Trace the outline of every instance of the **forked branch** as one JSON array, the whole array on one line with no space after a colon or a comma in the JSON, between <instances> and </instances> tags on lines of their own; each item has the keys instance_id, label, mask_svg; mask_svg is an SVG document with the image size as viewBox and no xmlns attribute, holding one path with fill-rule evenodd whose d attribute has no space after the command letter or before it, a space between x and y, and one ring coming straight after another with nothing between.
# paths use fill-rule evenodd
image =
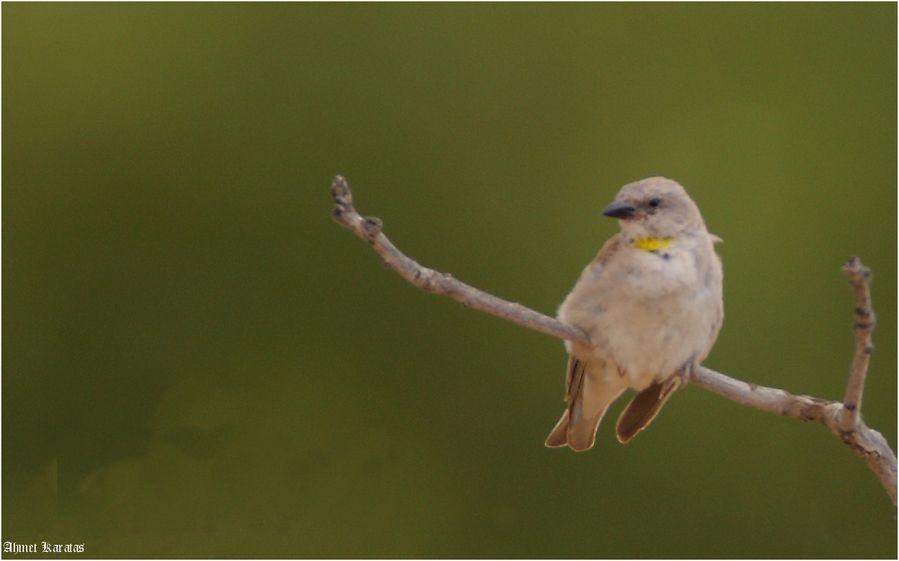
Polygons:
<instances>
[{"instance_id":1,"label":"forked branch","mask_svg":"<svg viewBox=\"0 0 899 561\"><path fill-rule=\"evenodd\" d=\"M856 295L855 325L856 348L844 401L830 401L745 382L701 366L691 374L691 382L721 396L749 407L775 414L820 422L864 460L877 477L888 494L895 508L897 503L897 465L896 456L883 436L865 424L861 416L862 392L872 349L871 334L874 324L874 313L871 307L869 286L871 277L870 272L857 258L852 258L843 268L850 280ZM336 221L370 244L388 267L416 286L431 293L447 296L467 306L499 317L520 325L558 338L589 343L588 337L581 330L516 303L506 301L455 279L451 275L426 268L399 251L382 232L382 222L377 218L361 216L354 207L352 194L345 179L338 175L330 186L334 205L333 216Z\"/></svg>"}]
</instances>

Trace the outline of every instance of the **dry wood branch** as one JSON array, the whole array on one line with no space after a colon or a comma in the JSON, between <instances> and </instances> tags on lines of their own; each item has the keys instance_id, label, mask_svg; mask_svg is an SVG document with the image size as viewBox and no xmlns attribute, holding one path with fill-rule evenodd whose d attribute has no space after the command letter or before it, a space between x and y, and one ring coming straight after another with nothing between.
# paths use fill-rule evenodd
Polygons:
<instances>
[{"instance_id":1,"label":"dry wood branch","mask_svg":"<svg viewBox=\"0 0 899 561\"><path fill-rule=\"evenodd\" d=\"M856 299L855 316L856 320L853 326L856 337L856 348L851 368L849 380L843 401L844 410L841 416L841 427L845 430L850 430L858 424L861 414L862 396L870 358L873 348L871 335L875 322L875 315L871 306L870 288L871 274L870 269L864 266L858 258L852 258L844 265L843 270L847 275L854 290Z\"/></svg>"},{"instance_id":2,"label":"dry wood branch","mask_svg":"<svg viewBox=\"0 0 899 561\"><path fill-rule=\"evenodd\" d=\"M704 367L699 367L689 376L692 383L733 401L762 411L795 418L820 422L864 460L880 481L895 507L897 503L897 464L896 457L886 440L879 432L868 427L861 419L860 410L863 387L872 348L871 333L874 323L874 314L870 304L870 272L856 257L843 266L856 292L856 351L844 402L830 401L803 395L795 395L780 389L761 386L739 380ZM338 175L332 183L331 192L335 205L333 216L336 221L370 244L388 267L419 288L432 293L447 296L465 305L558 338L590 343L587 335L578 329L516 303L508 302L457 280L451 276L422 266L398 250L382 232L382 222L377 218L361 216L354 208L352 194L344 178Z\"/></svg>"}]
</instances>

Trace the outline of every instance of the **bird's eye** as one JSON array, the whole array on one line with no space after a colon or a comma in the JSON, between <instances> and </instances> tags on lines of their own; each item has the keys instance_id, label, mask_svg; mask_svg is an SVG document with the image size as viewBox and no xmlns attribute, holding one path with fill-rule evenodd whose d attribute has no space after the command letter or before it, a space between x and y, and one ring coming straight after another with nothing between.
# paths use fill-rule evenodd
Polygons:
<instances>
[{"instance_id":1,"label":"bird's eye","mask_svg":"<svg viewBox=\"0 0 899 561\"><path fill-rule=\"evenodd\" d=\"M648 203L650 207L655 208L657 208L661 203L661 199L659 198L651 198Z\"/></svg>"}]
</instances>

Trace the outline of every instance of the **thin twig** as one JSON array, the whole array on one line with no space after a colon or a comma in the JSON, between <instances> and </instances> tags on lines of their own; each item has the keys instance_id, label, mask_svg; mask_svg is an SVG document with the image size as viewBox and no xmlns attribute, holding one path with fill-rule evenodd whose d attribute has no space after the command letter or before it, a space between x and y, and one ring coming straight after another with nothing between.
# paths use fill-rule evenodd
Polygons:
<instances>
[{"instance_id":1,"label":"thin twig","mask_svg":"<svg viewBox=\"0 0 899 561\"><path fill-rule=\"evenodd\" d=\"M856 302L854 328L856 339L856 347L846 391L843 401L844 411L841 417L841 427L845 430L849 430L857 425L860 419L864 384L873 347L871 335L875 322L875 315L871 306L870 288L871 274L870 269L864 266L858 258L852 258L843 266L843 270L849 278L850 282L854 289Z\"/></svg>"},{"instance_id":2,"label":"thin twig","mask_svg":"<svg viewBox=\"0 0 899 561\"><path fill-rule=\"evenodd\" d=\"M896 508L897 501L897 459L889 445L880 433L866 426L860 416L861 396L871 350L870 336L874 318L869 291L870 272L855 258L844 267L856 291L857 306L856 336L858 345L844 403L788 393L784 390L751 384L701 366L695 369L689 378L692 383L733 401L766 412L822 423L864 460L880 481ZM382 221L372 217L363 218L354 208L352 194L344 178L338 175L332 183L331 192L335 205L333 216L336 221L370 244L388 267L416 286L432 293L447 296L467 306L499 317L520 325L558 338L589 343L587 335L578 329L516 303L508 302L457 280L449 275L422 266L398 250L382 232Z\"/></svg>"},{"instance_id":3,"label":"thin twig","mask_svg":"<svg viewBox=\"0 0 899 561\"><path fill-rule=\"evenodd\" d=\"M382 221L373 217L364 218L355 211L351 192L344 178L338 176L332 184L331 191L335 204L333 215L336 221L353 231L356 235L370 243L375 251L381 255L385 265L416 286L431 293L447 296L467 306L499 317L533 330L562 339L588 341L585 334L578 329L541 314L519 304L508 302L464 283L447 274L424 267L402 253L382 234Z\"/></svg>"}]
</instances>

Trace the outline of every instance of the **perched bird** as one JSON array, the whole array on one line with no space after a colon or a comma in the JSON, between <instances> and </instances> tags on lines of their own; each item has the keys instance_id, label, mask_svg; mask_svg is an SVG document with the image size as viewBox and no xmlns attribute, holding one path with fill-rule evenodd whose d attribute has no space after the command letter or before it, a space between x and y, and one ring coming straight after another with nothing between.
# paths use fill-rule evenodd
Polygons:
<instances>
[{"instance_id":1,"label":"perched bird","mask_svg":"<svg viewBox=\"0 0 899 561\"><path fill-rule=\"evenodd\" d=\"M695 367L707 357L717 337L723 321L722 266L713 244L721 240L708 232L698 207L680 184L667 178L653 177L625 185L602 214L619 220L621 231L605 243L559 308L557 318L586 332L591 344L565 341L569 356L566 393L567 408L545 442L548 447L568 446L577 452L592 448L598 426L609 405L629 387L639 392L618 417L617 439L624 444L649 425L670 396Z\"/></svg>"}]
</instances>

